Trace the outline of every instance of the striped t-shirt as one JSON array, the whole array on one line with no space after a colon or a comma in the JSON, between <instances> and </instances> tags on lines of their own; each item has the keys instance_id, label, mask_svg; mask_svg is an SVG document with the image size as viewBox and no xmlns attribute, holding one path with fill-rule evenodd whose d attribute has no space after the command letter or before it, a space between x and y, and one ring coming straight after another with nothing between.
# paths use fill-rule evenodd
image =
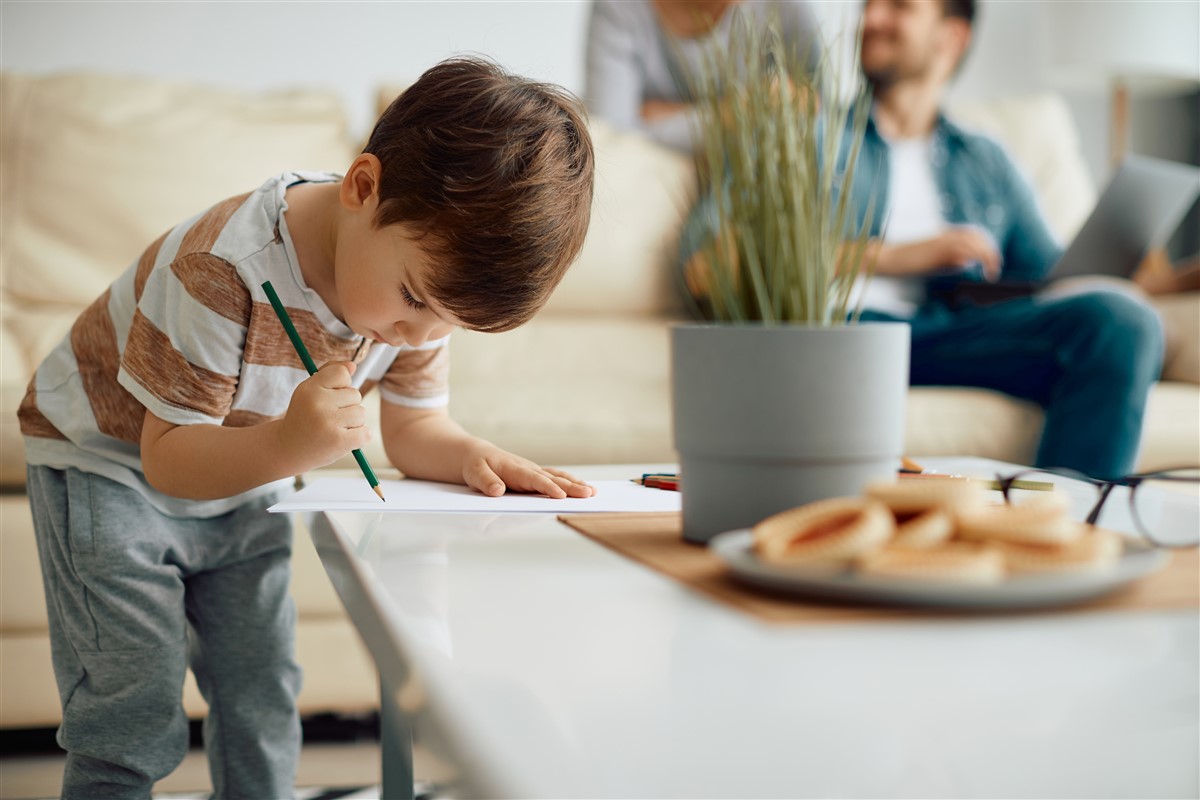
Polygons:
<instances>
[{"instance_id":1,"label":"striped t-shirt","mask_svg":"<svg viewBox=\"0 0 1200 800\"><path fill-rule=\"evenodd\" d=\"M147 483L141 468L140 437L146 409L167 422L181 425L201 423L241 428L283 417L295 388L308 376L260 285L270 279L317 365L336 360L356 362L352 381L364 394L378 384L384 401L412 407L441 407L448 403L448 338L413 348L366 342L336 318L316 292L305 285L284 216L286 187L297 183L338 181L336 174L296 172L274 177L255 192L227 200L170 230L151 245L76 321L70 331L37 369L18 412L29 464L74 468L111 478L138 491L154 506L171 516L206 517L224 513L265 492L290 482L280 481L231 498L209 501L184 500L160 493Z\"/></svg>"}]
</instances>

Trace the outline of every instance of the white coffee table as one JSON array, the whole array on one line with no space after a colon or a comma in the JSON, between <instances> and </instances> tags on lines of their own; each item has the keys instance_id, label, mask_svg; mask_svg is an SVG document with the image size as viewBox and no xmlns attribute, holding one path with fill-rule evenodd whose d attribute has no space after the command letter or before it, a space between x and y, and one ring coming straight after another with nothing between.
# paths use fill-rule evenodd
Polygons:
<instances>
[{"instance_id":1,"label":"white coffee table","mask_svg":"<svg viewBox=\"0 0 1200 800\"><path fill-rule=\"evenodd\" d=\"M774 626L758 622L596 544L548 516L336 513L315 515L311 529L321 560L381 671L385 797L412 797L411 736L453 766L458 777L452 797L807 797L814 796L1029 797L1196 797L1200 790L1200 612L1184 611L957 617L906 622ZM1016 468L977 459L928 459L930 467L980 475ZM591 479L632 477L643 467L579 468ZM1130 523L1121 497L1103 521L1118 530Z\"/></svg>"}]
</instances>

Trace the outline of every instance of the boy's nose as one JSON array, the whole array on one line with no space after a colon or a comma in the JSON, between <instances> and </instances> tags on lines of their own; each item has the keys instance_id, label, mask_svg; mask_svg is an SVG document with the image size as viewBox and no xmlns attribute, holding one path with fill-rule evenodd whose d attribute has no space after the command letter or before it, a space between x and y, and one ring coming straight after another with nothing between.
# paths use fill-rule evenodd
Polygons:
<instances>
[{"instance_id":1,"label":"boy's nose","mask_svg":"<svg viewBox=\"0 0 1200 800\"><path fill-rule=\"evenodd\" d=\"M433 335L437 326L437 321L431 322L398 322L395 327L398 337L410 347L419 347L436 337Z\"/></svg>"}]
</instances>

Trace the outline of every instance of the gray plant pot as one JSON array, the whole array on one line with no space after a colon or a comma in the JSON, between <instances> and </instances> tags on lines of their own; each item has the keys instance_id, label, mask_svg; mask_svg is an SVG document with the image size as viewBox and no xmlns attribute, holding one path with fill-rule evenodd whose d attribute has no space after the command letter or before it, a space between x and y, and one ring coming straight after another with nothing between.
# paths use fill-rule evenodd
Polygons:
<instances>
[{"instance_id":1,"label":"gray plant pot","mask_svg":"<svg viewBox=\"0 0 1200 800\"><path fill-rule=\"evenodd\" d=\"M819 499L858 494L867 482L894 474L903 445L911 331L906 323L866 323L845 326L679 325L672 329L672 378L675 444L680 456L684 538L702 544L720 532L751 526L779 511Z\"/></svg>"}]
</instances>

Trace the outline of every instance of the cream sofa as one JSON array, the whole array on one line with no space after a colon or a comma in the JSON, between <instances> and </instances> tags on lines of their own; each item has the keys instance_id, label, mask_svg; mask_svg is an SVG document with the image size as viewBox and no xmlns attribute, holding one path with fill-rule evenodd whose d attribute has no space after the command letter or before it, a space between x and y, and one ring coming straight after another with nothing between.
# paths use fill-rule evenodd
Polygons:
<instances>
[{"instance_id":1,"label":"cream sofa","mask_svg":"<svg viewBox=\"0 0 1200 800\"><path fill-rule=\"evenodd\" d=\"M14 415L33 367L69 328L76 315L161 231L216 200L244 191L286 168L342 170L355 154L337 98L315 91L253 96L208 88L102 75L29 76L5 74L0 88L2 135L0 338L0 676L0 728L25 728L57 725L59 706L51 671L43 596L24 482L22 447ZM585 251L543 313L526 327L503 335L457 333L453 339L452 413L470 430L547 464L673 460L669 412L668 329L685 315L672 268L675 237L695 181L688 161L634 136L593 123L598 172L595 212ZM306 676L301 701L302 712L362 713L375 706L376 676L324 575L306 534L297 535L293 590L299 610L298 650ZM1068 114L1055 97L1037 97L962 109L963 117L998 134L1033 178L1056 230L1066 236L1081 223L1093 200ZM1038 434L1040 411L990 392L959 389L917 389L909 397L907 451L912 454L975 454L1021 462L1030 460ZM1173 342L1164 381L1154 388L1141 465L1200 462L1200 367L1197 299L1175 297L1166 312ZM192 717L203 715L203 703L189 680L184 703ZM377 441L367 451L375 465L386 463Z\"/></svg>"}]
</instances>

